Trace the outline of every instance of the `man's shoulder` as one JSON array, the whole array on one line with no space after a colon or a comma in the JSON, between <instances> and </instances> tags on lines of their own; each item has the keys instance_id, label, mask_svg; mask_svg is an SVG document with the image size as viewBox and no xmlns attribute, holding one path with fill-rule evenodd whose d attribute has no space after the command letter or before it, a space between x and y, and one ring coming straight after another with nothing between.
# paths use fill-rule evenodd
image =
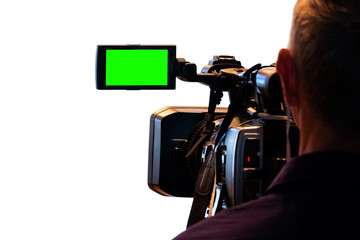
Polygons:
<instances>
[{"instance_id":1,"label":"man's shoulder","mask_svg":"<svg viewBox=\"0 0 360 240\"><path fill-rule=\"evenodd\" d=\"M283 183L297 183L315 182L327 184L331 181L340 182L344 180L352 180L356 182L360 182L360 179L357 177L360 166L360 154L335 151L325 151L323 152L316 152L303 155L296 157L284 166L283 168L271 184L270 188Z\"/></svg>"},{"instance_id":2,"label":"man's shoulder","mask_svg":"<svg viewBox=\"0 0 360 240\"><path fill-rule=\"evenodd\" d=\"M340 235L345 229L349 235L354 229L354 217L360 216L360 196L358 187L360 180L357 173L360 166L360 155L335 152L323 152L299 156L285 166L263 196L256 200L244 203L222 212L209 219L204 220L196 224L180 235L178 239L206 239L227 239L298 239L303 238L314 239L322 234L332 236Z\"/></svg>"},{"instance_id":3,"label":"man's shoulder","mask_svg":"<svg viewBox=\"0 0 360 240\"><path fill-rule=\"evenodd\" d=\"M278 206L284 206L285 202L276 195L270 194L271 195L264 196L256 200L251 201L226 210L210 218L202 220L202 221L192 226L176 239L259 239L288 239L289 234L295 233L296 224L293 221L290 211L287 211L286 208ZM293 235L292 239L296 239L296 235Z\"/></svg>"}]
</instances>

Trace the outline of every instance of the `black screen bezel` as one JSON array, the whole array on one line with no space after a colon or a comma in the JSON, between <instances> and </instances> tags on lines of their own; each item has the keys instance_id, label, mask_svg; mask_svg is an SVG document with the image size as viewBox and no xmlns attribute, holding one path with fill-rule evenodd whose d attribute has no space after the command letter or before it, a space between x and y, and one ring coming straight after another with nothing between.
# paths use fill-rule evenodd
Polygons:
<instances>
[{"instance_id":1,"label":"black screen bezel","mask_svg":"<svg viewBox=\"0 0 360 240\"><path fill-rule=\"evenodd\" d=\"M96 76L96 88L100 90L129 90L152 89L175 89L175 84L176 76L175 71L176 49L176 45L97 45ZM168 50L168 85L164 86L154 85L138 85L134 86L130 85L124 86L126 85L110 86L106 86L106 71L105 73L106 65L106 49L125 49L129 50L134 49L134 50L139 49L147 49L151 50L156 49L161 49Z\"/></svg>"}]
</instances>

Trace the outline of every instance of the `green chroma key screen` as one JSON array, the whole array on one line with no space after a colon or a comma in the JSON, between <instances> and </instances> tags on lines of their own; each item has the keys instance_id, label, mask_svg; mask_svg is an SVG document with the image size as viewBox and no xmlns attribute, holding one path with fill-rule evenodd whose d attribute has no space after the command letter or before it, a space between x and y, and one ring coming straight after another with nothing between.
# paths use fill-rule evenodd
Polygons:
<instances>
[{"instance_id":1,"label":"green chroma key screen","mask_svg":"<svg viewBox=\"0 0 360 240\"><path fill-rule=\"evenodd\" d=\"M96 88L100 90L129 90L152 89L175 89L176 71L176 45L98 45L97 48L96 75Z\"/></svg>"},{"instance_id":2,"label":"green chroma key screen","mask_svg":"<svg viewBox=\"0 0 360 240\"><path fill-rule=\"evenodd\" d=\"M164 49L107 49L106 53L105 86L112 86L166 86L168 83L168 50Z\"/></svg>"}]
</instances>

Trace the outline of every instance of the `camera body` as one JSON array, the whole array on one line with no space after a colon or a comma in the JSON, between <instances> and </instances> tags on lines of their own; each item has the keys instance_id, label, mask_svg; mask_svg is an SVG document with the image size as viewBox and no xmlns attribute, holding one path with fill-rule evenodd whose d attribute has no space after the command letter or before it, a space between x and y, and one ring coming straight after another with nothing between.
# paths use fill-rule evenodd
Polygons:
<instances>
[{"instance_id":1,"label":"camera body","mask_svg":"<svg viewBox=\"0 0 360 240\"><path fill-rule=\"evenodd\" d=\"M298 130L286 108L283 98L279 75L277 74L275 65L264 66L257 64L248 69L232 56L215 56L198 74L196 65L176 56L176 45L99 45L97 51L96 83L97 89L103 90L120 89L132 90L145 89L175 89L175 76L183 81L200 83L210 87L209 105L205 107L188 107L180 106L163 108L153 113L150 120L148 171L148 185L154 191L162 195L180 197L194 197L193 207L189 219L190 224L214 212L213 205L216 213L223 208L230 207L257 198L263 193L289 157L298 154ZM218 107L224 92L229 92L230 103L227 108ZM192 217L193 209L200 205L201 209ZM138 68L146 65L146 71ZM208 211L203 205L209 206Z\"/></svg>"},{"instance_id":2,"label":"camera body","mask_svg":"<svg viewBox=\"0 0 360 240\"><path fill-rule=\"evenodd\" d=\"M237 119L227 131L225 136L219 145L218 156L223 169L226 186L226 206L233 206L259 197L277 174L286 161L287 119L283 117L264 119L250 119L246 116L243 116L244 121ZM154 191L164 196L187 197L193 197L196 179L202 161L200 156L197 163L191 163L185 156L191 146L192 136L203 120L207 112L207 107L195 107L173 106L163 108L153 113L150 120L148 171L148 185ZM290 128L293 151L296 153L297 130L295 125L291 124ZM216 108L216 124L221 124L228 108ZM201 146L201 155L205 146Z\"/></svg>"}]
</instances>

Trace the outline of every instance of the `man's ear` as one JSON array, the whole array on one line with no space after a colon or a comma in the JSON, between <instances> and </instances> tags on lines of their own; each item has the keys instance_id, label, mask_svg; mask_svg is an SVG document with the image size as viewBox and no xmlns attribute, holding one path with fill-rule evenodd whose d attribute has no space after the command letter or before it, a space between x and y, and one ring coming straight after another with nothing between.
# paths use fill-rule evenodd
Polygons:
<instances>
[{"instance_id":1,"label":"man's ear","mask_svg":"<svg viewBox=\"0 0 360 240\"><path fill-rule=\"evenodd\" d=\"M277 71L280 76L283 94L285 101L288 106L296 106L299 104L299 100L298 87L299 86L296 71L296 66L294 60L291 55L290 51L287 49L281 49L279 52L278 56L277 65Z\"/></svg>"}]
</instances>

